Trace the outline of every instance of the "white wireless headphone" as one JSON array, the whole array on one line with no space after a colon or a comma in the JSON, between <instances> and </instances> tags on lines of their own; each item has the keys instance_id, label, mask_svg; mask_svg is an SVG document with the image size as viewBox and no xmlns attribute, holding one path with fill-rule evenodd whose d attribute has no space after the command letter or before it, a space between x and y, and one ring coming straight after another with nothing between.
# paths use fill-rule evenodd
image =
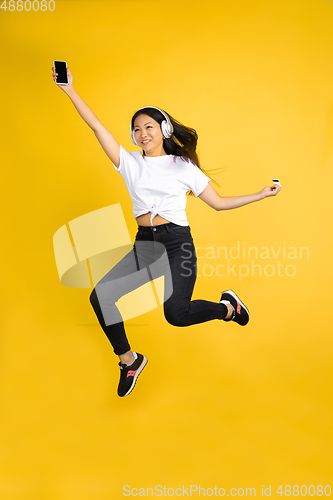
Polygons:
<instances>
[{"instance_id":1,"label":"white wireless headphone","mask_svg":"<svg viewBox=\"0 0 333 500\"><path fill-rule=\"evenodd\" d=\"M165 118L166 119L162 121L161 126L162 133L165 138L169 138L172 136L173 132L173 126L168 116L160 109L156 107L150 106L146 106L144 107L139 109L138 111L139 111L146 108L151 108L156 109L162 113L162 114ZM139 146L136 141L134 135L134 131L132 127L132 120L131 122L130 128L131 132L131 138L133 143L137 146Z\"/></svg>"}]
</instances>

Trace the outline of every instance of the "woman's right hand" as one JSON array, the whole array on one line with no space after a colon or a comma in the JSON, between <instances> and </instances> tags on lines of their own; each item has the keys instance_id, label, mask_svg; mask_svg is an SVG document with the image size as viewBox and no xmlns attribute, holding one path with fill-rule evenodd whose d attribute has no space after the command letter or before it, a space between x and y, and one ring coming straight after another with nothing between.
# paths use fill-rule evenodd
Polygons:
<instances>
[{"instance_id":1,"label":"woman's right hand","mask_svg":"<svg viewBox=\"0 0 333 500\"><path fill-rule=\"evenodd\" d=\"M73 86L73 77L71 74L69 67L67 67L68 85L65 85L57 84L58 87L66 93L67 93L69 89ZM58 73L55 72L55 67L52 67L53 74L52 74L54 82L56 83L56 80Z\"/></svg>"}]
</instances>

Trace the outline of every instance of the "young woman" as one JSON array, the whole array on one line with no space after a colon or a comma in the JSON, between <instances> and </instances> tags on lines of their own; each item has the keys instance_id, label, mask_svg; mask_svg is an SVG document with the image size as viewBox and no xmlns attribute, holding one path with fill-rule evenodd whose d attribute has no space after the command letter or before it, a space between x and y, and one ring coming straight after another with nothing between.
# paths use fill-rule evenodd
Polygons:
<instances>
[{"instance_id":1,"label":"young woman","mask_svg":"<svg viewBox=\"0 0 333 500\"><path fill-rule=\"evenodd\" d=\"M84 102L73 87L73 78L68 67L68 85L58 85L69 97L80 115L94 132L103 149L113 163L114 167L122 176L133 202L133 212L138 224L138 230L133 248L93 289L90 300L102 328L113 346L115 354L119 356L120 376L118 395L122 397L127 396L133 389L138 376L147 363L147 357L131 350L127 339L122 318L115 304L120 297L161 275L165 275L164 313L168 322L175 326L187 326L217 319L235 322L245 326L249 320L249 311L232 289L223 292L219 303L191 299L196 277L196 254L185 211L187 193L193 194L215 210L233 209L278 194L281 188L277 185L266 187L257 193L236 197L221 197L209 183L211 179L202 171L196 152L197 136L195 130L184 126L160 109L153 107L140 108L133 116L131 122L131 140L143 150L128 153L101 123L93 112ZM58 75L52 67L54 82Z\"/></svg>"}]
</instances>

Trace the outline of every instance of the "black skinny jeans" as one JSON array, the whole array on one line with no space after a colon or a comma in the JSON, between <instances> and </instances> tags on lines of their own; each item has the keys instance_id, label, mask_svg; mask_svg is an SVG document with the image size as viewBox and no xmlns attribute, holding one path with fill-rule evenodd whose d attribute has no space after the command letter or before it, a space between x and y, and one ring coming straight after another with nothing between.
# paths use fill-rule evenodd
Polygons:
<instances>
[{"instance_id":1,"label":"black skinny jeans","mask_svg":"<svg viewBox=\"0 0 333 500\"><path fill-rule=\"evenodd\" d=\"M222 319L226 317L228 312L227 307L223 304L202 300L191 300L197 273L197 259L190 228L189 226L180 226L173 223L168 223L152 227L139 226L133 249L112 269L100 280L91 293L90 300L101 326L112 345L116 355L124 354L131 349L126 336L122 317L115 303L121 297L157 277L164 275L164 312L166 320L172 325L180 327L196 324L216 319Z\"/></svg>"}]
</instances>

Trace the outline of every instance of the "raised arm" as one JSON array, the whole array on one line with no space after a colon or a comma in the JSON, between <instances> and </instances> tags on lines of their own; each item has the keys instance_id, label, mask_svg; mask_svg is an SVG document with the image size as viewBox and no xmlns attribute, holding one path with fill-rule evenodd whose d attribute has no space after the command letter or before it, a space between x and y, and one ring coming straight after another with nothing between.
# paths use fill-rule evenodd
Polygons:
<instances>
[{"instance_id":1,"label":"raised arm","mask_svg":"<svg viewBox=\"0 0 333 500\"><path fill-rule=\"evenodd\" d=\"M227 210L241 207L247 204L264 199L264 198L277 195L280 190L281 190L281 186L276 185L272 186L266 187L257 193L242 196L230 197L221 197L209 183L204 190L198 197L207 204L211 207L218 211L223 210Z\"/></svg>"},{"instance_id":2,"label":"raised arm","mask_svg":"<svg viewBox=\"0 0 333 500\"><path fill-rule=\"evenodd\" d=\"M73 76L72 76L69 68L67 68L68 78L68 85L56 85L67 94L81 117L94 132L103 149L108 156L118 169L120 163L119 154L120 148L118 143L109 131L103 126L94 113L82 99L73 86ZM56 81L57 74L54 67L52 67L54 81Z\"/></svg>"}]
</instances>

